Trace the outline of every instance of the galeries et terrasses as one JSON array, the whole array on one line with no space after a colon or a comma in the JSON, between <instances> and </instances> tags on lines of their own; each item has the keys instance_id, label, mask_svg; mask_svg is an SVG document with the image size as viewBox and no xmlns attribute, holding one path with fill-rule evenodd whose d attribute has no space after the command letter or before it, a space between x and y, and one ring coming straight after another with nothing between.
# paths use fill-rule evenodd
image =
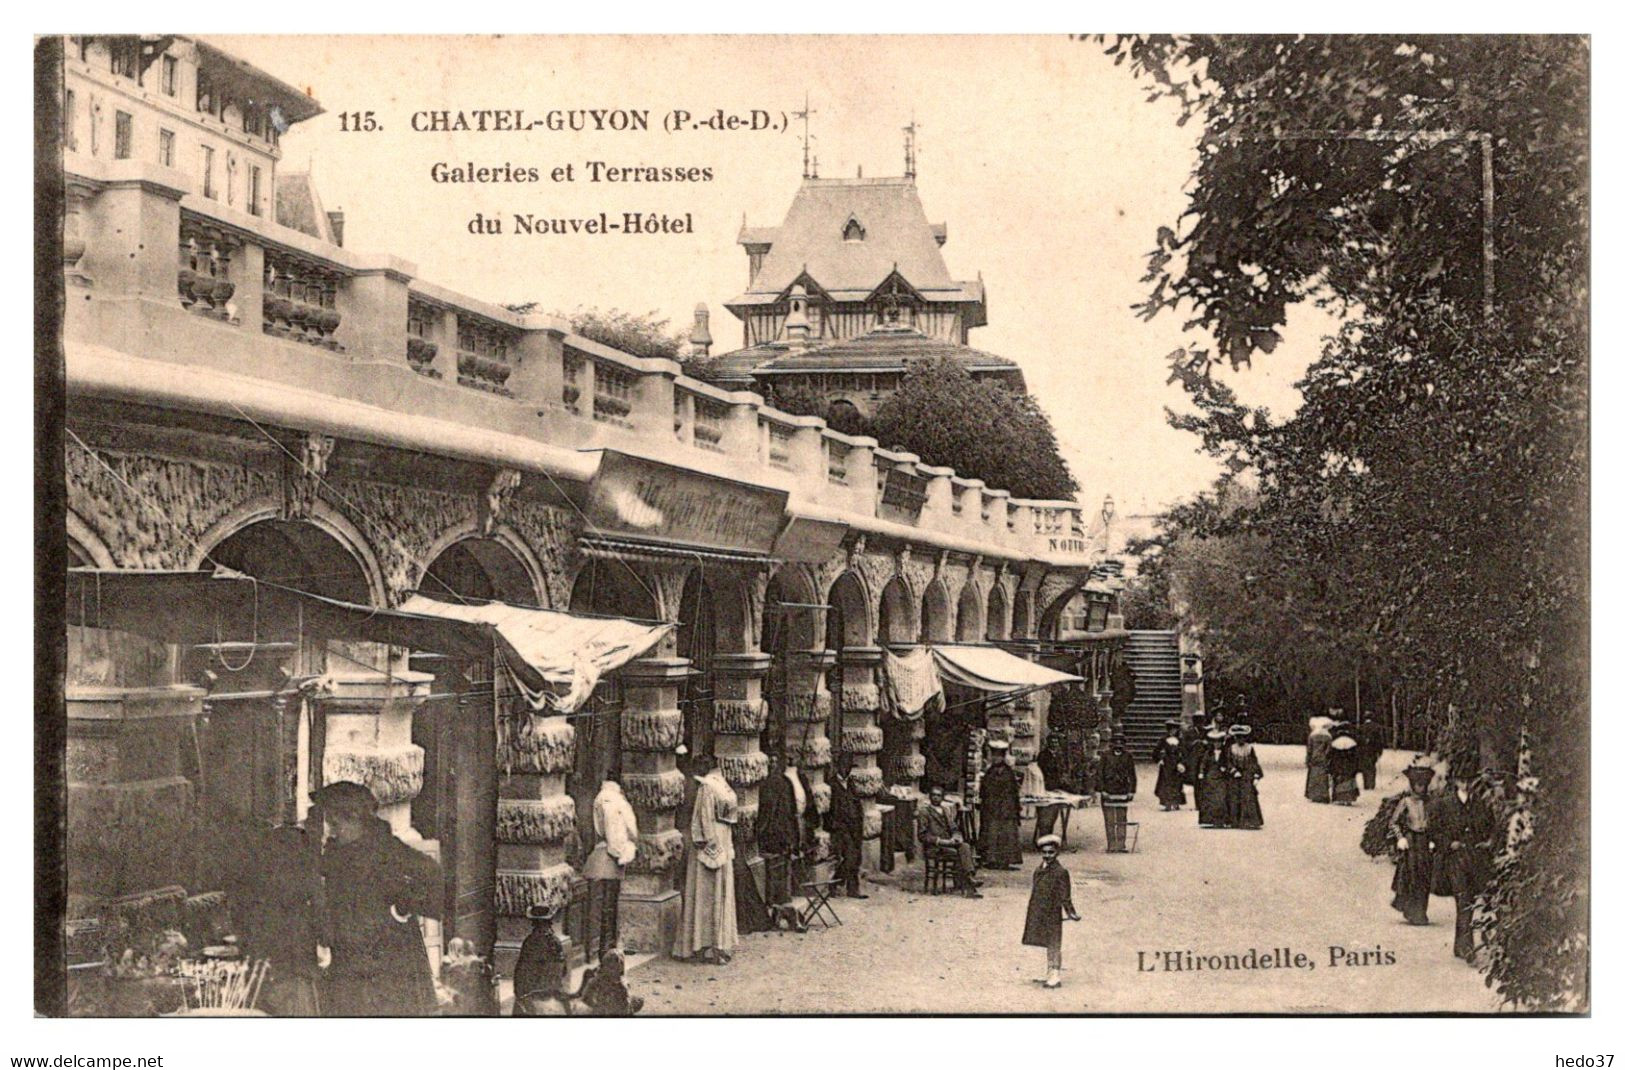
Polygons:
<instances>
[{"instance_id":1,"label":"galeries et terrasses","mask_svg":"<svg viewBox=\"0 0 1625 1070\"><path fill-rule=\"evenodd\" d=\"M714 755L740 796L740 850L754 860L752 821L769 745L787 747L823 807L832 757L850 753L870 837L879 835L878 792L916 793L923 768L918 739L882 754L876 669L884 645L987 642L1037 657L1085 599L1092 633L1109 625L1094 543L1057 553L1053 538L1088 536L1076 501L1031 501L764 405L760 394L699 383L671 361L639 358L584 338L550 316L520 315L421 278L411 261L345 246L341 214L324 211L308 176L283 169L277 127L319 114L319 104L273 77L190 38L68 38L64 133L67 558L77 577L67 668L69 928L79 933L126 909L219 910L216 845L235 822L299 822L320 783L353 778L373 789L396 836L439 859L447 879L445 923L424 933L434 955L455 935L503 958L526 932L525 910L543 902L574 909L583 884L567 853L605 771L618 765L642 835L621 908L628 945L666 949L679 911L683 838L673 821L685 783L677 750ZM540 607L671 624L654 649L605 677L576 716L537 714L486 649L462 647L400 608L416 597ZM1046 699L1018 702L1003 726L1021 763L1033 759ZM134 618L111 603L111 579L152 576ZM248 597L197 596L208 573L252 577ZM1104 664L1083 645L1069 662L1104 688Z\"/></svg>"}]
</instances>

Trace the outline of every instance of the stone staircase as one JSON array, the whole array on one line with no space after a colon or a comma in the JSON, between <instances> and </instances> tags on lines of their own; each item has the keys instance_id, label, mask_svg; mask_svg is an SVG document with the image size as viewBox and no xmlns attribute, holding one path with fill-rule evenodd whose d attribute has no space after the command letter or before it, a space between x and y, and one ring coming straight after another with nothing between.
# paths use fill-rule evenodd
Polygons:
<instances>
[{"instance_id":1,"label":"stone staircase","mask_svg":"<svg viewBox=\"0 0 1625 1070\"><path fill-rule=\"evenodd\" d=\"M1181 663L1178 636L1175 631L1131 631L1125 649L1125 661L1134 675L1135 697L1127 709L1123 725L1130 753L1138 760L1146 762L1162 733L1164 721L1171 718L1178 719L1182 711Z\"/></svg>"}]
</instances>

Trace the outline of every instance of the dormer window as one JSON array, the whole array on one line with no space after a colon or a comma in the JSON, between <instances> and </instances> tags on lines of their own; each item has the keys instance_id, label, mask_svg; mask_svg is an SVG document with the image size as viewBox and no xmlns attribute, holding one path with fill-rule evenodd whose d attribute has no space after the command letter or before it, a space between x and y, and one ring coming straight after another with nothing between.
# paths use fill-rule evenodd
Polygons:
<instances>
[{"instance_id":1,"label":"dormer window","mask_svg":"<svg viewBox=\"0 0 1625 1070\"><path fill-rule=\"evenodd\" d=\"M842 236L844 242L861 242L865 240L866 230L855 216L849 218L843 229Z\"/></svg>"}]
</instances>

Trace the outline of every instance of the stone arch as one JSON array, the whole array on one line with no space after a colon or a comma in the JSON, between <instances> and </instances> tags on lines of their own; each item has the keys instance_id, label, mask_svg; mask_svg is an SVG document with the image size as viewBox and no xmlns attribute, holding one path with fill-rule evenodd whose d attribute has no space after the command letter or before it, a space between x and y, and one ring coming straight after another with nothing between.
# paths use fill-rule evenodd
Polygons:
<instances>
[{"instance_id":1,"label":"stone arch","mask_svg":"<svg viewBox=\"0 0 1625 1070\"><path fill-rule=\"evenodd\" d=\"M826 621L825 642L829 648L865 647L873 644L874 636L871 626L870 596L865 582L859 573L850 570L843 573L832 583L824 600L830 607Z\"/></svg>"},{"instance_id":2,"label":"stone arch","mask_svg":"<svg viewBox=\"0 0 1625 1070\"><path fill-rule=\"evenodd\" d=\"M1031 637L1031 620L1033 596L1031 591L1018 589L1015 593L1012 611L1010 638L1023 639Z\"/></svg>"},{"instance_id":3,"label":"stone arch","mask_svg":"<svg viewBox=\"0 0 1625 1070\"><path fill-rule=\"evenodd\" d=\"M1003 586L995 582L989 590L987 601L985 632L986 638L991 641L1009 639L1009 602Z\"/></svg>"},{"instance_id":4,"label":"stone arch","mask_svg":"<svg viewBox=\"0 0 1625 1070\"><path fill-rule=\"evenodd\" d=\"M984 641L987 633L984 610L984 597L978 585L971 579L966 582L960 592L956 617L955 639L960 642L977 643Z\"/></svg>"},{"instance_id":5,"label":"stone arch","mask_svg":"<svg viewBox=\"0 0 1625 1070\"><path fill-rule=\"evenodd\" d=\"M264 523L307 525L323 532L338 542L357 562L365 578L367 591L359 603L380 606L390 605L389 595L378 560L362 532L341 513L320 500L315 503L310 517L300 520L284 520L281 501L263 498L244 504L221 519L199 540L187 567L196 570L208 568L218 548L252 526Z\"/></svg>"},{"instance_id":6,"label":"stone arch","mask_svg":"<svg viewBox=\"0 0 1625 1070\"><path fill-rule=\"evenodd\" d=\"M624 617L648 621L661 620L658 602L651 585L626 562L604 558L590 558L579 570L572 585L569 606L570 611Z\"/></svg>"},{"instance_id":7,"label":"stone arch","mask_svg":"<svg viewBox=\"0 0 1625 1070\"><path fill-rule=\"evenodd\" d=\"M769 651L823 649L826 641L825 611L807 607L819 604L816 585L805 566L792 564L779 567L770 577L765 595L763 628L763 649Z\"/></svg>"},{"instance_id":8,"label":"stone arch","mask_svg":"<svg viewBox=\"0 0 1625 1070\"><path fill-rule=\"evenodd\" d=\"M917 617L917 607L921 604L915 597L904 577L897 575L882 590L879 603L879 629L877 640L882 645L912 644L918 641L919 629Z\"/></svg>"},{"instance_id":9,"label":"stone arch","mask_svg":"<svg viewBox=\"0 0 1625 1070\"><path fill-rule=\"evenodd\" d=\"M198 568L211 563L301 591L358 604L387 605L384 586L358 533L334 514L299 520L284 520L276 510L267 510L223 535L199 554Z\"/></svg>"},{"instance_id":10,"label":"stone arch","mask_svg":"<svg viewBox=\"0 0 1625 1070\"><path fill-rule=\"evenodd\" d=\"M1049 603L1040 617L1038 638L1053 639L1058 637L1069 608L1083 593L1083 586L1080 584L1069 589Z\"/></svg>"},{"instance_id":11,"label":"stone arch","mask_svg":"<svg viewBox=\"0 0 1625 1070\"><path fill-rule=\"evenodd\" d=\"M930 582L922 596L918 637L921 642L934 643L947 642L954 634L954 620L946 581L940 577Z\"/></svg>"},{"instance_id":12,"label":"stone arch","mask_svg":"<svg viewBox=\"0 0 1625 1070\"><path fill-rule=\"evenodd\" d=\"M117 564L103 540L73 511L69 510L65 512L65 523L70 555L70 561L73 566L102 568L107 569L116 568Z\"/></svg>"},{"instance_id":13,"label":"stone arch","mask_svg":"<svg viewBox=\"0 0 1625 1070\"><path fill-rule=\"evenodd\" d=\"M501 601L524 606L550 607L549 587L542 566L523 538L511 528L499 525L488 535L483 535L476 524L471 521L447 531L433 544L420 563L416 583L418 592L433 598L452 599L453 592L466 598ZM436 567L475 581L467 590L458 582L436 582ZM451 581L453 576L440 574L439 581ZM485 584L479 582L479 574L484 574Z\"/></svg>"}]
</instances>

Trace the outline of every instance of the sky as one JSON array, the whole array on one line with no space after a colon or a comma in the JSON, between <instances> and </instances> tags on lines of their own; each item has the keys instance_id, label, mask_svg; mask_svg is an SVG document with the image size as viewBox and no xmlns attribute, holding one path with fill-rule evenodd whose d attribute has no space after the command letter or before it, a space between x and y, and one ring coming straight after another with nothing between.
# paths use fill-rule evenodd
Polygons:
<instances>
[{"instance_id":1,"label":"sky","mask_svg":"<svg viewBox=\"0 0 1625 1070\"><path fill-rule=\"evenodd\" d=\"M771 227L781 221L801 179L801 123L788 115L811 100L813 148L824 178L902 174L904 124L919 123L917 186L930 220L948 224L945 258L954 278L986 281L989 323L971 332L971 345L1016 360L1054 423L1064 455L1081 485L1080 500L1093 511L1110 494L1120 514L1153 511L1203 489L1218 471L1190 436L1167 427L1164 407L1184 408L1179 387L1167 384L1167 354L1189 341L1172 312L1146 324L1130 309L1146 292L1141 280L1157 227L1177 222L1194 158L1195 123L1178 129L1171 104L1146 102L1143 88L1090 42L1055 37L214 37L210 40L315 96L327 111L284 135L283 171L312 169L325 208L345 211L347 247L401 256L435 284L495 303L537 301L551 311L590 306L656 313L686 328L696 302L709 305L716 354L740 345L740 325L722 305L747 285L747 258L736 240L742 220ZM650 131L415 133L411 117L422 110L517 109L536 120L552 109L649 109ZM693 213L693 235L603 236L470 235L471 216L583 216L603 212ZM1231 377L1242 399L1290 412L1298 395L1293 387L1330 325L1318 312L1298 311L1287 324L1285 343L1261 365ZM583 181L588 159L623 165L710 167L710 183L616 185ZM731 114L760 109L789 127L762 132L660 129L671 108L705 116L720 108ZM433 164L538 167L540 184L457 184L432 181ZM344 114L371 111L380 131L343 131ZM574 163L575 183L551 182L553 168Z\"/></svg>"}]
</instances>

